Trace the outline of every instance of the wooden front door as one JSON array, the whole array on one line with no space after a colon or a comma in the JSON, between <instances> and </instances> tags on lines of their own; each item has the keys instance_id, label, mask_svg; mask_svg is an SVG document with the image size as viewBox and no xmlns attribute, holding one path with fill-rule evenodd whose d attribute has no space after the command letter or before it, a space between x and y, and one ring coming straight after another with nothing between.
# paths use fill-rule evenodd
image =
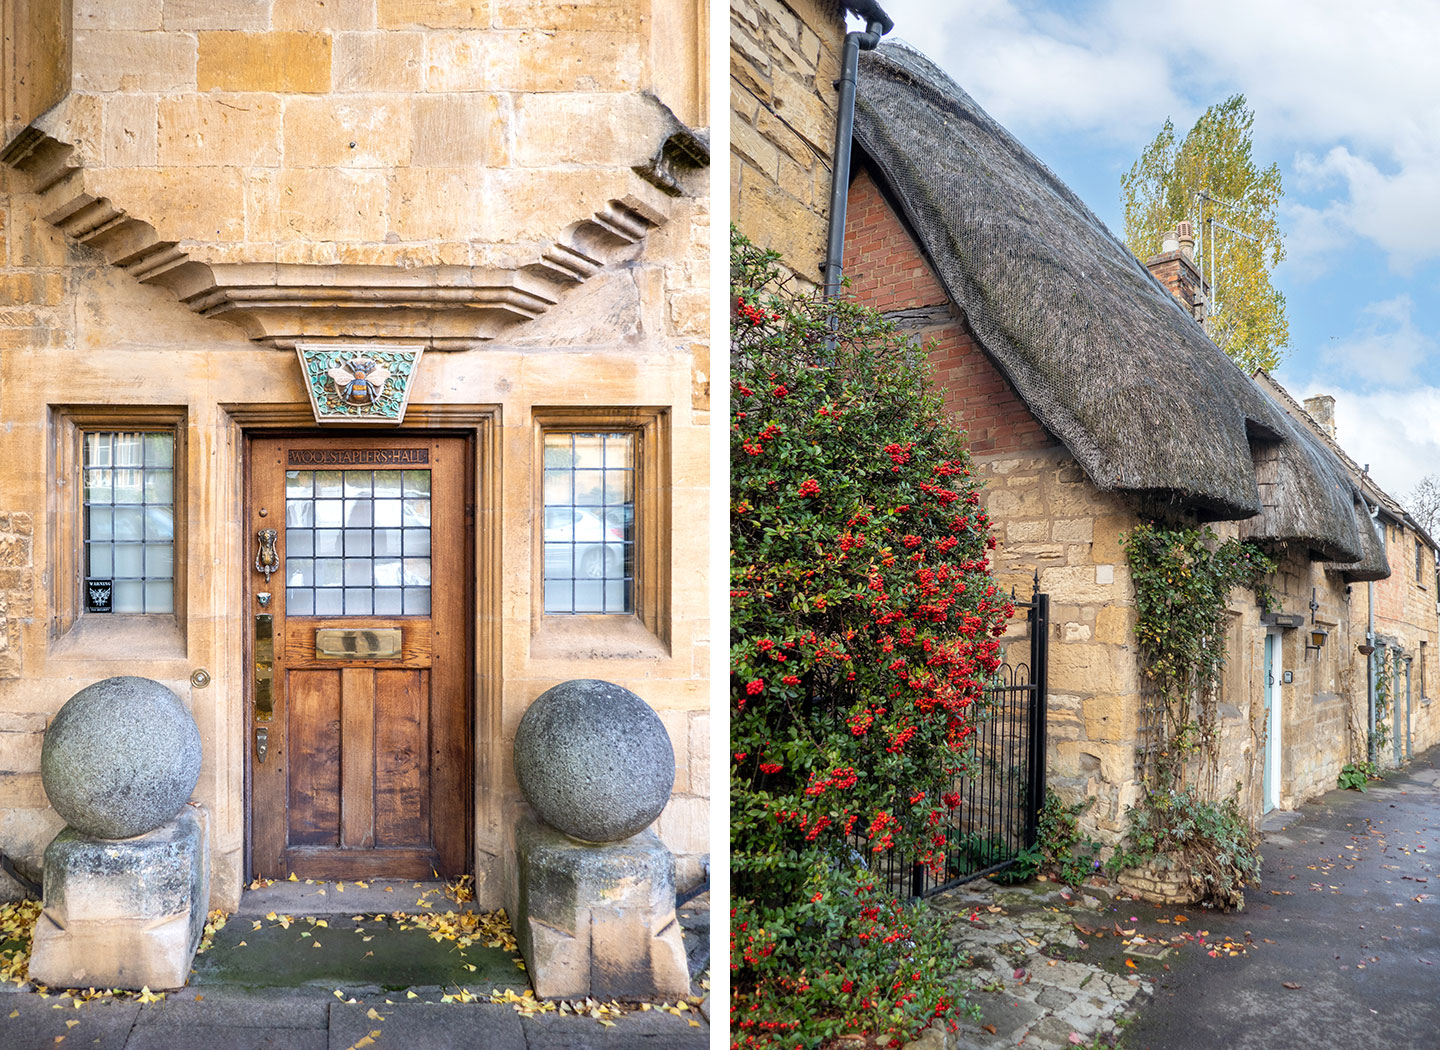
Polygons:
<instances>
[{"instance_id":1,"label":"wooden front door","mask_svg":"<svg viewBox=\"0 0 1440 1050\"><path fill-rule=\"evenodd\" d=\"M250 565L251 675L247 721L252 872L256 876L343 879L448 877L468 872L472 790L467 533L468 447L464 438L393 436L255 438L250 445L248 531L252 563L266 561L261 530L275 530L271 579ZM271 658L269 699L265 695L267 649Z\"/></svg>"}]
</instances>

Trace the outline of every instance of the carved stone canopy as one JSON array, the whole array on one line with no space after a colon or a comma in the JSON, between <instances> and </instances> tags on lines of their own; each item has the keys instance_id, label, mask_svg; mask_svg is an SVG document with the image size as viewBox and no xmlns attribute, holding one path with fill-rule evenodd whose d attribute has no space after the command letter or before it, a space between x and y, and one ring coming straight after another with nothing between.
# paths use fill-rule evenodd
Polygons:
<instances>
[{"instance_id":1,"label":"carved stone canopy","mask_svg":"<svg viewBox=\"0 0 1440 1050\"><path fill-rule=\"evenodd\" d=\"M557 302L566 287L583 282L667 220L678 190L676 168L708 163L708 143L683 127L665 139L650 162L632 169L630 191L566 226L555 239L542 243L532 261L508 268L481 268L459 265L412 267L383 264L305 264L258 261L224 262L201 258L204 246L163 239L154 226L100 193L74 147L31 125L0 152L0 161L31 176L46 220L144 283L165 287L194 312L236 324L253 340L279 348L322 343L420 344L436 350L461 350L484 344L512 326L538 317Z\"/></svg>"}]
</instances>

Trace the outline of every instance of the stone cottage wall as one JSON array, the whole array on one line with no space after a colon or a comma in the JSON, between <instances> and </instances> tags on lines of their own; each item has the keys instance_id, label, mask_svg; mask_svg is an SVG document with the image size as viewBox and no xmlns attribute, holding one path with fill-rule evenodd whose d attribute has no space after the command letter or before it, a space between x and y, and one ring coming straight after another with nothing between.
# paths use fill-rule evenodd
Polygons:
<instances>
[{"instance_id":1,"label":"stone cottage wall","mask_svg":"<svg viewBox=\"0 0 1440 1050\"><path fill-rule=\"evenodd\" d=\"M1029 596L1038 570L1040 590L1051 595L1052 623L1047 763L1051 785L1068 798L1094 797L1096 801L1082 818L1089 831L1113 841L1123 828L1124 809L1138 797L1134 747L1140 677L1133 641L1134 599L1118 536L1137 521L1123 499L1097 491L1064 448L1040 425L985 354L963 314L954 307L913 237L867 171L852 182L847 213L846 268L854 298L881 311L929 347L933 375L948 408L966 435L998 545L992 560L998 584L1022 597ZM1028 629L1022 621L1005 638L1009 661L1028 661Z\"/></svg>"},{"instance_id":2,"label":"stone cottage wall","mask_svg":"<svg viewBox=\"0 0 1440 1050\"><path fill-rule=\"evenodd\" d=\"M1403 667L1405 659L1411 660L1409 715L1409 742L1411 753L1417 753L1440 741L1440 711L1421 690L1421 665L1424 661L1424 683L1427 691L1435 693L1437 621L1433 550L1421 542L1419 580L1416 571L1416 532L1382 517L1386 534L1386 552L1391 564L1391 576L1373 584L1375 631L1378 638L1386 641L1387 670L1396 704L1390 725L1391 741L1381 750L1380 763L1387 766L1395 763L1393 741L1399 736L1403 762L1406 739L1406 685ZM1363 641L1368 621L1369 601L1364 585L1356 585L1353 603L1353 627ZM1401 669L1397 675L1394 662L1397 648L1401 658Z\"/></svg>"},{"instance_id":3,"label":"stone cottage wall","mask_svg":"<svg viewBox=\"0 0 1440 1050\"><path fill-rule=\"evenodd\" d=\"M756 244L779 251L786 265L806 280L819 282L823 266L828 218L837 97L833 84L839 73L839 54L846 27L840 5L832 0L734 0L730 5L730 118L731 140L730 186L732 223Z\"/></svg>"}]
</instances>

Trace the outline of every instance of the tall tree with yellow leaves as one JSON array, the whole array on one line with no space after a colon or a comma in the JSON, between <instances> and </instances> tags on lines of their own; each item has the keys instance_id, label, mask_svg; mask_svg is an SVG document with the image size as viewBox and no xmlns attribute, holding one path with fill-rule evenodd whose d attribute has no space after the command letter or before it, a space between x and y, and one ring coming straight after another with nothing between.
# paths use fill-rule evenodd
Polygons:
<instances>
[{"instance_id":1,"label":"tall tree with yellow leaves","mask_svg":"<svg viewBox=\"0 0 1440 1050\"><path fill-rule=\"evenodd\" d=\"M1180 142L1169 119L1122 180L1126 244L1142 261L1160 252L1164 235L1182 220L1192 221L1202 246L1202 275L1213 284L1205 323L1207 335L1248 373L1259 367L1272 369L1280 362L1289 339L1284 297L1271 283L1271 271L1286 255L1276 212L1284 190L1276 163L1260 171L1252 157L1253 112L1247 108L1245 95L1238 94L1209 107Z\"/></svg>"}]
</instances>

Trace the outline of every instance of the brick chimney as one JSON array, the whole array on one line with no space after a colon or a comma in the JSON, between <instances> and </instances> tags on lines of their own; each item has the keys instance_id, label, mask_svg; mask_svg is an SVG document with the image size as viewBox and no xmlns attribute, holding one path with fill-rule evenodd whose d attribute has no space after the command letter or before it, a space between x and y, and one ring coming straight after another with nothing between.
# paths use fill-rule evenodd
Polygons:
<instances>
[{"instance_id":1,"label":"brick chimney","mask_svg":"<svg viewBox=\"0 0 1440 1050\"><path fill-rule=\"evenodd\" d=\"M1336 432L1334 414L1335 398L1328 395L1319 396L1305 399L1304 407L1325 434L1333 440Z\"/></svg>"},{"instance_id":2,"label":"brick chimney","mask_svg":"<svg viewBox=\"0 0 1440 1050\"><path fill-rule=\"evenodd\" d=\"M1194 258L1195 241L1191 222L1183 221L1163 236L1161 253L1146 261L1147 268L1182 304L1195 320L1204 321L1207 291Z\"/></svg>"}]
</instances>

